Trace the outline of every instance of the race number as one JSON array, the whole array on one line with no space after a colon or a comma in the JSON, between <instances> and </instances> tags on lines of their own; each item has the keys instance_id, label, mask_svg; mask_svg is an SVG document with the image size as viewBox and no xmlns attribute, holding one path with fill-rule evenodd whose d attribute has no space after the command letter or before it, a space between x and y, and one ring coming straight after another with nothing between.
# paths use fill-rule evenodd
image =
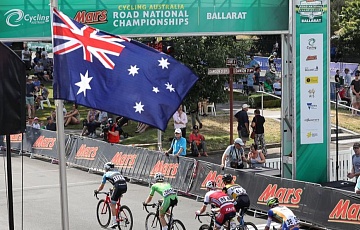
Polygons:
<instances>
[{"instance_id":1,"label":"race number","mask_svg":"<svg viewBox=\"0 0 360 230\"><path fill-rule=\"evenodd\" d=\"M231 200L228 196L224 196L219 198L218 199L221 204L223 204L229 202L231 202Z\"/></svg>"},{"instance_id":2,"label":"race number","mask_svg":"<svg viewBox=\"0 0 360 230\"><path fill-rule=\"evenodd\" d=\"M173 188L168 188L170 189L166 189L163 193L163 197L166 197L172 194L175 194L175 190L174 192Z\"/></svg>"},{"instance_id":3,"label":"race number","mask_svg":"<svg viewBox=\"0 0 360 230\"><path fill-rule=\"evenodd\" d=\"M115 183L119 181L125 181L125 178L121 175L116 175L113 177L114 183Z\"/></svg>"}]
</instances>

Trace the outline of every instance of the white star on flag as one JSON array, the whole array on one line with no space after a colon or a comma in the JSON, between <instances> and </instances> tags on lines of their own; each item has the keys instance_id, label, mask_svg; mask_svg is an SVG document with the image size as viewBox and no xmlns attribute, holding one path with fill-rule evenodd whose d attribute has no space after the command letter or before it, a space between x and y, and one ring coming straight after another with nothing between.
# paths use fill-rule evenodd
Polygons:
<instances>
[{"instance_id":1,"label":"white star on flag","mask_svg":"<svg viewBox=\"0 0 360 230\"><path fill-rule=\"evenodd\" d=\"M168 89L170 92L175 92L175 90L172 86L172 83L171 85L168 81L165 85L167 90Z\"/></svg>"},{"instance_id":2,"label":"white star on flag","mask_svg":"<svg viewBox=\"0 0 360 230\"><path fill-rule=\"evenodd\" d=\"M157 61L161 64L158 65L162 67L162 69L167 68L168 70L168 65L170 65L170 62L169 64L168 59L164 59L163 57L160 58L162 59Z\"/></svg>"},{"instance_id":3,"label":"white star on flag","mask_svg":"<svg viewBox=\"0 0 360 230\"><path fill-rule=\"evenodd\" d=\"M145 106L141 104L141 100L138 104L136 101L136 105L132 108L135 108L135 113L138 112L141 114L142 111L144 111L143 107Z\"/></svg>"},{"instance_id":4,"label":"white star on flag","mask_svg":"<svg viewBox=\"0 0 360 230\"><path fill-rule=\"evenodd\" d=\"M156 93L160 92L158 88L159 87L153 87L153 90L152 91Z\"/></svg>"},{"instance_id":5,"label":"white star on flag","mask_svg":"<svg viewBox=\"0 0 360 230\"><path fill-rule=\"evenodd\" d=\"M88 77L88 70L85 75L82 75L80 72L81 81L74 84L79 87L80 87L77 93L77 95L83 92L85 98L86 96L86 89L91 90L90 84L89 84L93 77Z\"/></svg>"},{"instance_id":6,"label":"white star on flag","mask_svg":"<svg viewBox=\"0 0 360 230\"><path fill-rule=\"evenodd\" d=\"M135 74L138 74L139 67L138 69L136 65L134 66L133 67L131 64L130 69L128 69L129 73L129 75L135 76Z\"/></svg>"}]
</instances>

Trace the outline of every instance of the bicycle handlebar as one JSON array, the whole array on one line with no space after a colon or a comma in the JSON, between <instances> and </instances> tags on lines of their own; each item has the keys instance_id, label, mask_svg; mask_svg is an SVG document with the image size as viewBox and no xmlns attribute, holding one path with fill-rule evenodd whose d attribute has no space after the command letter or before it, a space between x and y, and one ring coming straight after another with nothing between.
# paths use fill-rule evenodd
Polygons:
<instances>
[{"instance_id":1,"label":"bicycle handlebar","mask_svg":"<svg viewBox=\"0 0 360 230\"><path fill-rule=\"evenodd\" d=\"M148 214L149 212L150 211L146 208L149 207L155 208L157 204L155 203L151 203L147 204L143 203L143 209L145 209Z\"/></svg>"},{"instance_id":2,"label":"bicycle handlebar","mask_svg":"<svg viewBox=\"0 0 360 230\"><path fill-rule=\"evenodd\" d=\"M210 212L205 212L207 213L196 215L195 218L196 220L197 218L200 223L203 223L200 219L201 216L208 216L212 218L216 215L215 214L214 212L208 213Z\"/></svg>"}]
</instances>

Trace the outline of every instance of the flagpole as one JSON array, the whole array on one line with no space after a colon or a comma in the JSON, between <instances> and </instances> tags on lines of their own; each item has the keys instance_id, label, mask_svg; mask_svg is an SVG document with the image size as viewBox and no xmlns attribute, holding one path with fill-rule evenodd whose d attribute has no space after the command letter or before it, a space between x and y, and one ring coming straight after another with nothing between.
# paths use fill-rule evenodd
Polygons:
<instances>
[{"instance_id":1,"label":"flagpole","mask_svg":"<svg viewBox=\"0 0 360 230\"><path fill-rule=\"evenodd\" d=\"M55 100L56 113L57 141L58 148L59 168L60 193L61 211L61 216L62 230L69 230L69 225L68 204L67 183L66 170L66 166L65 143L64 125L63 104L63 100ZM58 0L50 0L51 2L50 12L51 18L51 23L53 19L53 8L58 8ZM51 28L53 31L52 22L51 24ZM53 42L53 35L52 37L52 44Z\"/></svg>"}]
</instances>

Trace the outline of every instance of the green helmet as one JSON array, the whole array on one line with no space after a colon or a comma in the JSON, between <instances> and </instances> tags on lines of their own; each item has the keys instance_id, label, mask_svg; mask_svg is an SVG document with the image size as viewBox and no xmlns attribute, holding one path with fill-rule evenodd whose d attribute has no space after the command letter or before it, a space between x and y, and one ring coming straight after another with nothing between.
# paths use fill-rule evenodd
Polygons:
<instances>
[{"instance_id":1,"label":"green helmet","mask_svg":"<svg viewBox=\"0 0 360 230\"><path fill-rule=\"evenodd\" d=\"M279 201L277 197L270 197L267 201L267 206L268 206L270 207L275 206L279 204Z\"/></svg>"}]
</instances>

